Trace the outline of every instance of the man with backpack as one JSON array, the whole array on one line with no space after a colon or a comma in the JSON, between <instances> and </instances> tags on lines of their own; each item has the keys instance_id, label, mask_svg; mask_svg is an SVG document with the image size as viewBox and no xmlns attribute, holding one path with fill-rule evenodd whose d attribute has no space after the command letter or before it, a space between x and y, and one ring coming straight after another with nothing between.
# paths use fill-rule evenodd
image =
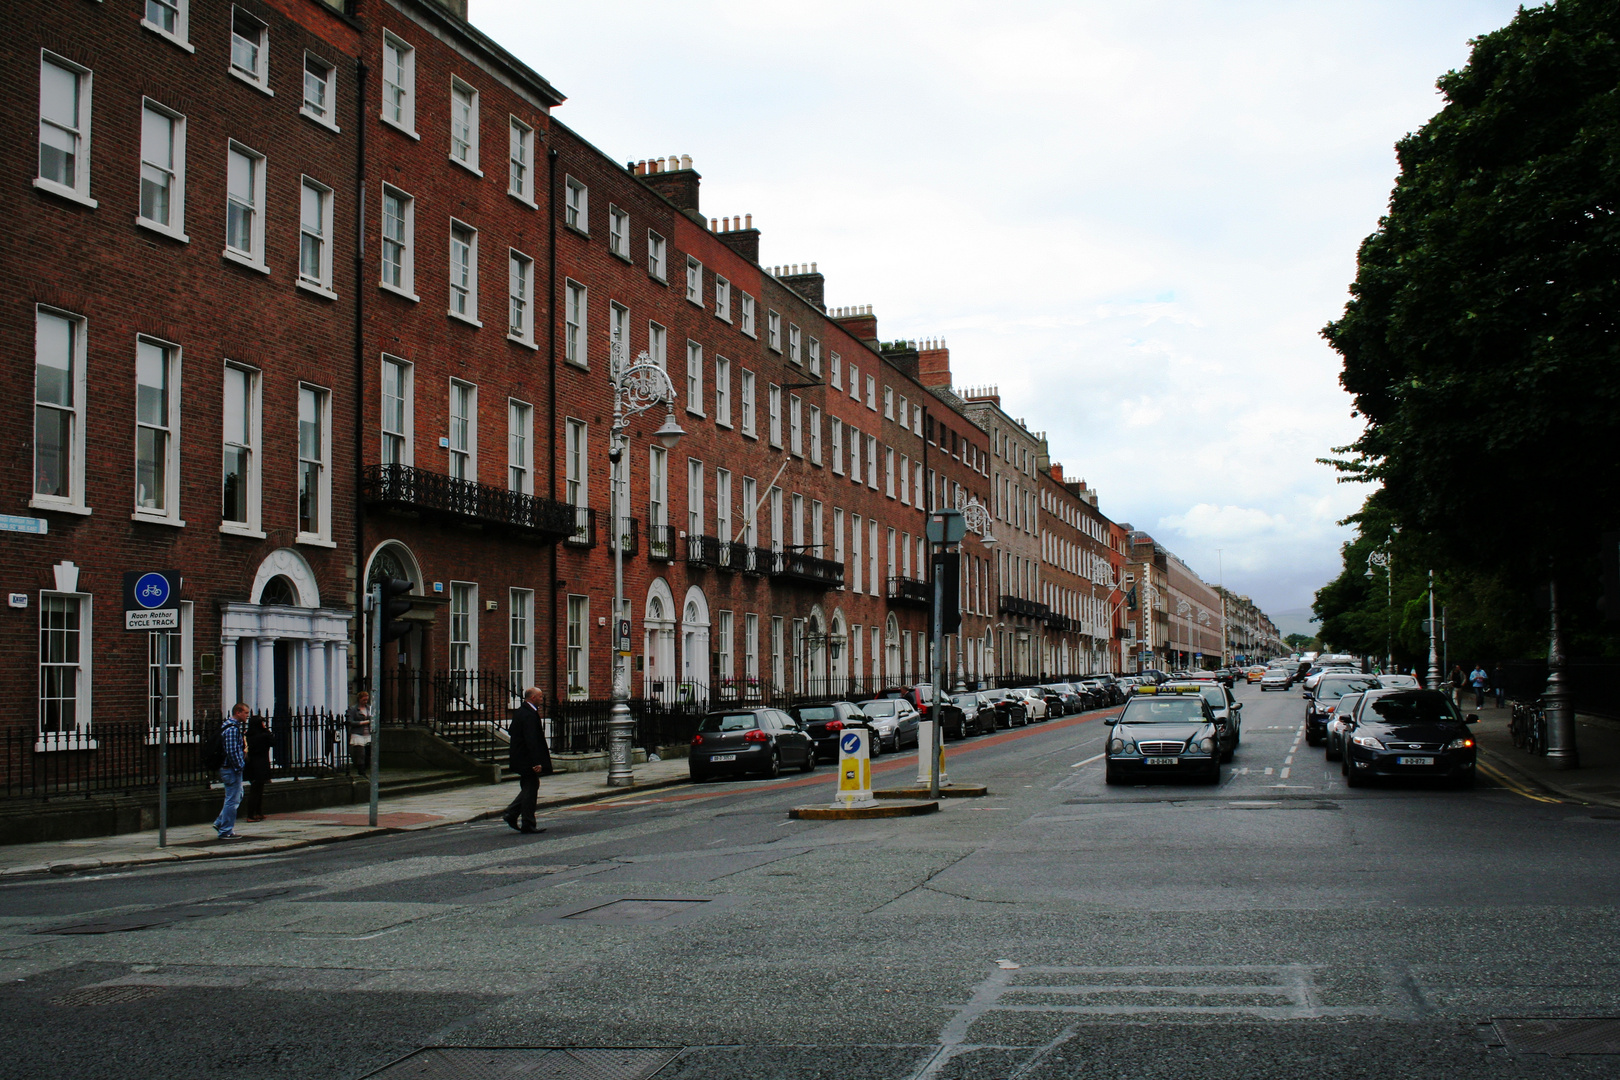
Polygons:
<instances>
[{"instance_id":1,"label":"man with backpack","mask_svg":"<svg viewBox=\"0 0 1620 1080\"><path fill-rule=\"evenodd\" d=\"M242 838L234 832L238 806L242 798L242 778L246 762L244 734L249 712L248 705L237 703L223 722L217 740L209 747L209 767L217 767L225 790L224 805L214 824L220 840L233 840Z\"/></svg>"}]
</instances>

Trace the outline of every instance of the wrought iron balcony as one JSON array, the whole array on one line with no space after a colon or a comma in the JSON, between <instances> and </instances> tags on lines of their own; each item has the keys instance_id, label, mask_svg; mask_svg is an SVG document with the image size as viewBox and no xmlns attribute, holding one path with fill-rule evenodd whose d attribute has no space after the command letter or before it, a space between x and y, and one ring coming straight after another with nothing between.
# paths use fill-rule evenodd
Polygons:
<instances>
[{"instance_id":1,"label":"wrought iron balcony","mask_svg":"<svg viewBox=\"0 0 1620 1080\"><path fill-rule=\"evenodd\" d=\"M771 552L771 576L785 581L823 589L841 588L844 583L844 564L791 551Z\"/></svg>"},{"instance_id":2,"label":"wrought iron balcony","mask_svg":"<svg viewBox=\"0 0 1620 1080\"><path fill-rule=\"evenodd\" d=\"M573 506L575 524L574 533L563 542L570 546L585 548L595 547L596 542L595 511L589 508Z\"/></svg>"},{"instance_id":3,"label":"wrought iron balcony","mask_svg":"<svg viewBox=\"0 0 1620 1080\"><path fill-rule=\"evenodd\" d=\"M677 558L676 529L670 525L648 525L648 555L650 559L662 560L672 562Z\"/></svg>"},{"instance_id":4,"label":"wrought iron balcony","mask_svg":"<svg viewBox=\"0 0 1620 1080\"><path fill-rule=\"evenodd\" d=\"M773 562L775 553L770 549L766 548L742 545L745 557L742 569L745 574L757 576L763 576L770 572Z\"/></svg>"},{"instance_id":5,"label":"wrought iron balcony","mask_svg":"<svg viewBox=\"0 0 1620 1080\"><path fill-rule=\"evenodd\" d=\"M626 517L620 519L620 528L617 536L609 535L609 549L611 550L622 541L625 557L634 556L638 550L639 519Z\"/></svg>"},{"instance_id":6,"label":"wrought iron balcony","mask_svg":"<svg viewBox=\"0 0 1620 1080\"><path fill-rule=\"evenodd\" d=\"M687 565L693 567L715 568L719 566L721 542L715 537L688 534L687 539Z\"/></svg>"},{"instance_id":7,"label":"wrought iron balcony","mask_svg":"<svg viewBox=\"0 0 1620 1080\"><path fill-rule=\"evenodd\" d=\"M362 497L368 505L383 506L438 516L450 520L496 527L549 544L570 538L576 531L575 508L565 503L436 473L422 468L396 464L367 465L363 475Z\"/></svg>"},{"instance_id":8,"label":"wrought iron balcony","mask_svg":"<svg viewBox=\"0 0 1620 1080\"><path fill-rule=\"evenodd\" d=\"M888 581L887 598L891 603L927 608L932 604L932 586L927 582L905 577L890 577Z\"/></svg>"},{"instance_id":9,"label":"wrought iron balcony","mask_svg":"<svg viewBox=\"0 0 1620 1080\"><path fill-rule=\"evenodd\" d=\"M1073 632L1080 629L1078 621L1058 613L1049 611L1045 618L1046 625L1049 629L1061 632Z\"/></svg>"},{"instance_id":10,"label":"wrought iron balcony","mask_svg":"<svg viewBox=\"0 0 1620 1080\"><path fill-rule=\"evenodd\" d=\"M1048 605L1038 602L1010 595L1001 595L999 606L999 613L1009 615L1034 619L1044 619L1050 611Z\"/></svg>"},{"instance_id":11,"label":"wrought iron balcony","mask_svg":"<svg viewBox=\"0 0 1620 1080\"><path fill-rule=\"evenodd\" d=\"M739 542L731 542L721 541L719 547L719 559L718 568L723 571L736 573L744 571L748 564L750 550L748 546Z\"/></svg>"}]
</instances>

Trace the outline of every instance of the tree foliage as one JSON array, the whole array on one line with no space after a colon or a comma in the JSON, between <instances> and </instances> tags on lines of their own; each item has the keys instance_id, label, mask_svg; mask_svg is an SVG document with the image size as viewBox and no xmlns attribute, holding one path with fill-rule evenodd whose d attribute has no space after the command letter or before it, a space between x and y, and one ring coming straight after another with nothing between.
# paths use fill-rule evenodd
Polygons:
<instances>
[{"instance_id":1,"label":"tree foliage","mask_svg":"<svg viewBox=\"0 0 1620 1080\"><path fill-rule=\"evenodd\" d=\"M1615 527L1620 499L1620 336L1620 0L1561 0L1520 12L1506 28L1475 40L1468 65L1439 79L1444 109L1397 145L1400 171L1387 214L1360 249L1358 272L1344 315L1323 331L1344 360L1341 380L1367 427L1338 466L1351 477L1379 484L1376 511L1411 534L1428 536L1446 563L1476 577L1520 589L1546 576L1549 556L1595 551L1599 530ZM1366 561L1361 537L1348 546L1346 574L1328 587L1323 637L1337 646L1384 634L1356 613L1371 602L1359 577Z\"/></svg>"}]
</instances>

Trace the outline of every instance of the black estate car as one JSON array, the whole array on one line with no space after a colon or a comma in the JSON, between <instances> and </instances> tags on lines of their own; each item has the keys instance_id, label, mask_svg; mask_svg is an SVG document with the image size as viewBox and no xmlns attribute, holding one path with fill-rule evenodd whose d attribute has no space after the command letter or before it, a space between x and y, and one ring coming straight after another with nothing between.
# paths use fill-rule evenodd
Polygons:
<instances>
[{"instance_id":1,"label":"black estate car","mask_svg":"<svg viewBox=\"0 0 1620 1080\"><path fill-rule=\"evenodd\" d=\"M1375 779L1389 777L1425 777L1445 779L1463 788L1475 785L1476 746L1468 725L1478 723L1477 715L1462 716L1446 694L1437 690L1369 690L1364 694L1343 737L1342 770L1350 786L1361 787Z\"/></svg>"}]
</instances>

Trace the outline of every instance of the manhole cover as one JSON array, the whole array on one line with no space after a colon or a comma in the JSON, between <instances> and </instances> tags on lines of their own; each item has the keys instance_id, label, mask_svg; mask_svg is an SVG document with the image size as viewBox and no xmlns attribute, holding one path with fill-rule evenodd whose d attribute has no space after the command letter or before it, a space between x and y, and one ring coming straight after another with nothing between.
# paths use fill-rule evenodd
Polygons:
<instances>
[{"instance_id":1,"label":"manhole cover","mask_svg":"<svg viewBox=\"0 0 1620 1080\"><path fill-rule=\"evenodd\" d=\"M647 1080L677 1056L682 1048L465 1048L428 1047L367 1076L366 1080L505 1080L521 1076L525 1080Z\"/></svg>"},{"instance_id":2,"label":"manhole cover","mask_svg":"<svg viewBox=\"0 0 1620 1080\"><path fill-rule=\"evenodd\" d=\"M85 986L52 999L52 1004L62 1006L93 1006L123 1004L142 1000L162 994L165 988L159 986L141 985Z\"/></svg>"},{"instance_id":3,"label":"manhole cover","mask_svg":"<svg viewBox=\"0 0 1620 1080\"><path fill-rule=\"evenodd\" d=\"M1620 1055L1620 1018L1562 1018L1558 1019L1502 1018L1494 1020L1494 1024L1505 1045L1514 1052L1554 1055Z\"/></svg>"},{"instance_id":4,"label":"manhole cover","mask_svg":"<svg viewBox=\"0 0 1620 1080\"><path fill-rule=\"evenodd\" d=\"M688 899L646 899L624 898L565 916L565 920L610 924L636 923L659 921L703 905L708 900Z\"/></svg>"}]
</instances>

